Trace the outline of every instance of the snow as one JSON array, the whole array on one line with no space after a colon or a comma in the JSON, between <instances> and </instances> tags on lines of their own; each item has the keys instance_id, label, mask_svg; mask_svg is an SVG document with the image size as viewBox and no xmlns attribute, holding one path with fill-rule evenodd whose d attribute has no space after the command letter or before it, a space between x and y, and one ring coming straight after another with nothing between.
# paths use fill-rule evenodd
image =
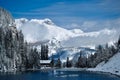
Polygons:
<instances>
[{"instance_id":1,"label":"snow","mask_svg":"<svg viewBox=\"0 0 120 80\"><path fill-rule=\"evenodd\" d=\"M109 29L105 29L97 31L89 32L85 32L80 29L74 29L70 30L62 28L63 27L58 26L49 19L48 18L42 19L31 19L29 20L25 18L19 18L21 19L17 19L16 18L15 23L17 27L17 29L22 30L25 37L25 39L26 41L32 43L30 42L34 43L38 41L50 40L50 41L54 39L54 38L59 41L60 41L62 46L67 47L73 47L86 46L90 46L94 47L94 46L99 44L97 43L106 44L104 43L109 42L117 40L117 38L118 34L117 34L116 30L112 29L111 30Z\"/></svg>"},{"instance_id":2,"label":"snow","mask_svg":"<svg viewBox=\"0 0 120 80\"><path fill-rule=\"evenodd\" d=\"M25 34L25 39L29 42L34 42L48 39L49 40L53 39L54 38L55 38L60 41L63 40L67 39L68 37L72 37L74 34L71 32L65 29L59 27L55 25L54 24L50 19L36 20L38 19L25 20L27 19L23 20L23 19L22 17L22 21L18 19L15 21L17 26L18 26L18 29L22 29L24 36ZM22 22L24 21L24 23Z\"/></svg>"},{"instance_id":3,"label":"snow","mask_svg":"<svg viewBox=\"0 0 120 80\"><path fill-rule=\"evenodd\" d=\"M96 71L109 72L113 74L115 74L120 75L120 52L116 54L111 58L109 60L107 63L103 62L102 62L95 67L97 68L87 69L91 71Z\"/></svg>"},{"instance_id":4,"label":"snow","mask_svg":"<svg viewBox=\"0 0 120 80\"><path fill-rule=\"evenodd\" d=\"M40 60L40 63L50 63L52 61L50 60Z\"/></svg>"},{"instance_id":5,"label":"snow","mask_svg":"<svg viewBox=\"0 0 120 80\"><path fill-rule=\"evenodd\" d=\"M84 32L82 30L78 29L72 29L71 31L76 34L82 34Z\"/></svg>"}]
</instances>

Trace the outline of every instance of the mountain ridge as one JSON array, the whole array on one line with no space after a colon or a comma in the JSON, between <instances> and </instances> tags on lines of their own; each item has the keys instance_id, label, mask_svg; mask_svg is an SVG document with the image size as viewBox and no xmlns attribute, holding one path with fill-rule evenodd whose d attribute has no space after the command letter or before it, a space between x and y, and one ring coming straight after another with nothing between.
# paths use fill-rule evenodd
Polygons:
<instances>
[{"instance_id":1,"label":"mountain ridge","mask_svg":"<svg viewBox=\"0 0 120 80\"><path fill-rule=\"evenodd\" d=\"M29 20L25 18L21 18L19 19L15 19L15 22L17 26L17 29L22 30L24 35L25 35L25 37L26 41L34 43L34 42L48 40L52 40L54 38L61 42L64 47L68 47L77 45L77 47L82 46L93 46L97 45L97 42L95 41L101 41L100 43L106 44L104 43L108 42L111 42L111 40L114 41L116 40L115 35L116 37L117 33L115 29L109 30L111 29L104 29L99 31L89 32L85 32L80 29L76 29L68 30L56 25L56 24L51 21L53 20L47 19L31 19ZM68 44L67 41L70 41L70 43L68 43L72 45L67 45ZM65 46L64 43L67 43ZM71 41L72 39L75 41ZM74 43L75 42L75 45L73 45ZM89 41L91 40L92 42ZM80 42L83 41L82 43ZM94 39L98 39L96 40ZM107 38L104 38L105 37Z\"/></svg>"}]
</instances>

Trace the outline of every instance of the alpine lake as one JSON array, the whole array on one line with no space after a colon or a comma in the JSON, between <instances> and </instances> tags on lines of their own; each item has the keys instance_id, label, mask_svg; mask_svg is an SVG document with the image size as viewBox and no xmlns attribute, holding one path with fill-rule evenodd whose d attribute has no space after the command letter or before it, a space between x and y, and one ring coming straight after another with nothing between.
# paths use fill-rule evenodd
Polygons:
<instances>
[{"instance_id":1,"label":"alpine lake","mask_svg":"<svg viewBox=\"0 0 120 80\"><path fill-rule=\"evenodd\" d=\"M43 71L38 70L36 71L31 71L15 72L14 73L12 72L7 73L9 72L0 72L0 80L120 80L120 77L114 75L101 73L96 72L80 71L55 71L57 70Z\"/></svg>"}]
</instances>

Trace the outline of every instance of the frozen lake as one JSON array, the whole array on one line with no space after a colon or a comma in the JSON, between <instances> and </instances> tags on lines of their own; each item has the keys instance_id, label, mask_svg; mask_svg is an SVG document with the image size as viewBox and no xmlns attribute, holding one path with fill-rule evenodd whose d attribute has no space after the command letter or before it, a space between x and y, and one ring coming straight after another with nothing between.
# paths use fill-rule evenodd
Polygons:
<instances>
[{"instance_id":1,"label":"frozen lake","mask_svg":"<svg viewBox=\"0 0 120 80\"><path fill-rule=\"evenodd\" d=\"M34 71L30 72L32 71L26 71L28 72L16 73L0 73L0 80L120 80L120 78L116 76L107 74L104 74L92 72L80 71L52 71L44 72L38 71Z\"/></svg>"}]
</instances>

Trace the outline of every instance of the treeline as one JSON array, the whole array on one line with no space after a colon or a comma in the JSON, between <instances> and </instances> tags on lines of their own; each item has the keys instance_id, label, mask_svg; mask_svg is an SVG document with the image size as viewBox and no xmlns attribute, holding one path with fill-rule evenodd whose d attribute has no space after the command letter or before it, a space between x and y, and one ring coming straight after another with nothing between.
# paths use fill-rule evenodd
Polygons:
<instances>
[{"instance_id":1,"label":"treeline","mask_svg":"<svg viewBox=\"0 0 120 80\"><path fill-rule=\"evenodd\" d=\"M100 45L96 47L96 51L94 55L91 55L88 59L89 62L88 67L96 67L97 65L98 64L103 61L105 61L105 63L108 62L109 59L118 52L120 51L120 36L118 40L118 41L112 45L110 46L109 47L107 43L105 46Z\"/></svg>"},{"instance_id":2,"label":"treeline","mask_svg":"<svg viewBox=\"0 0 120 80\"><path fill-rule=\"evenodd\" d=\"M73 60L70 61L68 56L67 59L65 63L64 62L63 67L70 67L74 66L72 67L86 68L92 68L97 66L100 62L105 61L105 63L108 62L109 59L118 52L120 51L120 36L118 40L118 41L112 45L108 46L108 44L104 45L98 45L95 50L96 50L95 53L88 56L85 56L83 51L80 51L79 55L80 54L78 59L77 62L73 62L71 61ZM75 65L73 64L75 63Z\"/></svg>"},{"instance_id":3,"label":"treeline","mask_svg":"<svg viewBox=\"0 0 120 80\"><path fill-rule=\"evenodd\" d=\"M0 27L0 70L3 71L19 70L33 68L39 67L40 54L37 50L36 48L31 48L29 47L27 42L24 41L24 37L22 31L19 31L15 28L17 27L11 26L9 27Z\"/></svg>"}]
</instances>

